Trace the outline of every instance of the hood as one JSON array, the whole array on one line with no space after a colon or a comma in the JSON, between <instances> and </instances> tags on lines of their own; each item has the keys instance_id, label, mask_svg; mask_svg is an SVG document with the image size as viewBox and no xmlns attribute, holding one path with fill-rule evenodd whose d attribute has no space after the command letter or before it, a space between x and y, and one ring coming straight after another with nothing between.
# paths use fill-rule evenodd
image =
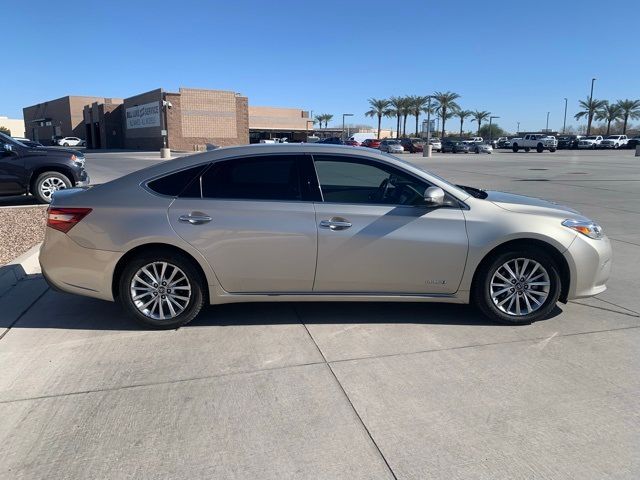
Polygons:
<instances>
[{"instance_id":1,"label":"hood","mask_svg":"<svg viewBox=\"0 0 640 480\"><path fill-rule=\"evenodd\" d=\"M83 153L77 150L67 148L49 147L44 146L42 147L35 147L29 148L29 151L33 153L41 153L44 151L51 154L60 154L66 157L73 155L80 157L84 157Z\"/></svg>"},{"instance_id":2,"label":"hood","mask_svg":"<svg viewBox=\"0 0 640 480\"><path fill-rule=\"evenodd\" d=\"M547 215L552 214L561 217L569 217L579 219L587 219L578 212L572 208L549 201L533 197L526 196L495 191L487 191L487 200L504 209L515 212L531 214L543 214Z\"/></svg>"}]
</instances>

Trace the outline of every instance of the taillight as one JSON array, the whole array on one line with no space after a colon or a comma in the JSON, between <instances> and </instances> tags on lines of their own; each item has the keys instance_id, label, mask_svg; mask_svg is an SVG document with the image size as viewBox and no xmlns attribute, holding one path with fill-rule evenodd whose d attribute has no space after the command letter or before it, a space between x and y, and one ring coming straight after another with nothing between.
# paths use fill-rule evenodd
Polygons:
<instances>
[{"instance_id":1,"label":"taillight","mask_svg":"<svg viewBox=\"0 0 640 480\"><path fill-rule=\"evenodd\" d=\"M47 218L47 226L62 232L66 233L93 210L90 208L57 208L49 207Z\"/></svg>"}]
</instances>

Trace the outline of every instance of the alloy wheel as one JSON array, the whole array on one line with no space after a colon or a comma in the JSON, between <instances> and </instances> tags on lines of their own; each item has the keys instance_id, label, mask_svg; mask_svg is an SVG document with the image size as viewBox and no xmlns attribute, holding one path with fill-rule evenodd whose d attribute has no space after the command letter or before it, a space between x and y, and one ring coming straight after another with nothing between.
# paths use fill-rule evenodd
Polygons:
<instances>
[{"instance_id":1,"label":"alloy wheel","mask_svg":"<svg viewBox=\"0 0 640 480\"><path fill-rule=\"evenodd\" d=\"M131 299L138 310L145 316L154 320L170 320L180 315L188 307L192 292L191 285L187 276L181 269L171 263L159 261L147 264L139 269L133 277L130 284L130 293Z\"/></svg>"},{"instance_id":2,"label":"alloy wheel","mask_svg":"<svg viewBox=\"0 0 640 480\"><path fill-rule=\"evenodd\" d=\"M46 177L40 185L40 191L43 197L50 201L52 197L54 192L67 188L65 182L61 179L57 177Z\"/></svg>"},{"instance_id":3,"label":"alloy wheel","mask_svg":"<svg viewBox=\"0 0 640 480\"><path fill-rule=\"evenodd\" d=\"M506 262L495 271L490 281L490 295L495 306L504 313L514 316L524 316L536 311L543 306L549 295L551 287L550 277L547 271L541 264L534 260L525 258L516 258Z\"/></svg>"}]
</instances>

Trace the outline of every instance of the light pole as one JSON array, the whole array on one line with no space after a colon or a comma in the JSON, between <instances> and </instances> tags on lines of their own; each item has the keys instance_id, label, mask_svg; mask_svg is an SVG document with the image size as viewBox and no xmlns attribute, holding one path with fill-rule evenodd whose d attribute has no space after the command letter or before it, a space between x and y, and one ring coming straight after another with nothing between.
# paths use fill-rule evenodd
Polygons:
<instances>
[{"instance_id":1,"label":"light pole","mask_svg":"<svg viewBox=\"0 0 640 480\"><path fill-rule=\"evenodd\" d=\"M499 116L490 116L489 131L490 139L490 143L492 143L492 120L500 118Z\"/></svg>"},{"instance_id":2,"label":"light pole","mask_svg":"<svg viewBox=\"0 0 640 480\"><path fill-rule=\"evenodd\" d=\"M563 135L566 131L566 123L567 109L568 99L566 98L564 98L565 102L564 116L563 131Z\"/></svg>"},{"instance_id":3,"label":"light pole","mask_svg":"<svg viewBox=\"0 0 640 480\"><path fill-rule=\"evenodd\" d=\"M345 117L349 116L353 116L353 114L351 113L343 113L342 116L342 134L343 140L345 140L344 136L345 132Z\"/></svg>"},{"instance_id":4,"label":"light pole","mask_svg":"<svg viewBox=\"0 0 640 480\"><path fill-rule=\"evenodd\" d=\"M546 127L545 131L548 132L549 130L548 125L549 127L549 118L550 112L547 112Z\"/></svg>"},{"instance_id":5,"label":"light pole","mask_svg":"<svg viewBox=\"0 0 640 480\"><path fill-rule=\"evenodd\" d=\"M426 143L423 149L423 156L430 157L432 156L432 150L430 142L431 135L430 126L431 102L431 96L428 96L427 113L427 132Z\"/></svg>"},{"instance_id":6,"label":"light pole","mask_svg":"<svg viewBox=\"0 0 640 480\"><path fill-rule=\"evenodd\" d=\"M593 97L594 82L596 81L596 78L592 78L591 84L591 88L589 100L589 109L588 122L587 131L586 135L589 136L590 134L590 130L593 117L592 105Z\"/></svg>"},{"instance_id":7,"label":"light pole","mask_svg":"<svg viewBox=\"0 0 640 480\"><path fill-rule=\"evenodd\" d=\"M520 122L517 122L517 133L519 133L520 129Z\"/></svg>"}]
</instances>

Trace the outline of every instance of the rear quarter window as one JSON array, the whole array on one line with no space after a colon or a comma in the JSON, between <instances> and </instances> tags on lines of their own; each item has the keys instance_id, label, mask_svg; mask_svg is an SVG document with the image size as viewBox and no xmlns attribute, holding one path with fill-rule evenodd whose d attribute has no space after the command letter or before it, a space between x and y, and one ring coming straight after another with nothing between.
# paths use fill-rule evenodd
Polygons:
<instances>
[{"instance_id":1,"label":"rear quarter window","mask_svg":"<svg viewBox=\"0 0 640 480\"><path fill-rule=\"evenodd\" d=\"M184 190L203 172L207 165L201 165L199 166L190 168L172 173L151 181L147 183L147 187L151 190L159 194L169 196L178 196Z\"/></svg>"}]
</instances>

